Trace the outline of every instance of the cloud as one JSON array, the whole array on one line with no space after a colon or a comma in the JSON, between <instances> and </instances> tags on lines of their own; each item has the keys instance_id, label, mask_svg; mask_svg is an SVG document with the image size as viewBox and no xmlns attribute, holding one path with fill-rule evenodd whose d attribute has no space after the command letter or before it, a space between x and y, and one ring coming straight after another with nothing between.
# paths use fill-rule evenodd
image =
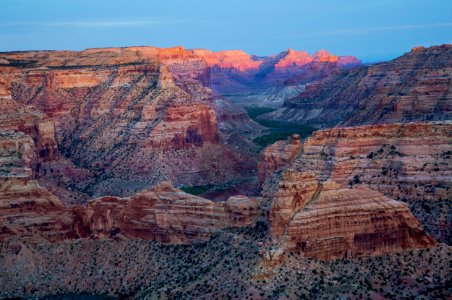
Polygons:
<instances>
[{"instance_id":1,"label":"cloud","mask_svg":"<svg viewBox=\"0 0 452 300\"><path fill-rule=\"evenodd\" d=\"M346 29L342 29L327 31L316 32L312 32L296 34L292 34L284 35L284 37L312 37L317 36L340 35L345 35L366 34L374 32L384 31L403 30L425 29L432 28L441 28L452 27L452 22L443 22L445 23L422 24L400 25L391 26L373 27L362 28Z\"/></svg>"}]
</instances>

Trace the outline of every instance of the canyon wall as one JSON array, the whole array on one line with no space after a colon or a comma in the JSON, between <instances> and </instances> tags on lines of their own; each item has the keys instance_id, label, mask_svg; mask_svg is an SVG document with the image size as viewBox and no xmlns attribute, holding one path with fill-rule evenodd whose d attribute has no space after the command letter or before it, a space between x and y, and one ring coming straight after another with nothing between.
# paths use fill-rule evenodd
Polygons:
<instances>
[{"instance_id":1,"label":"canyon wall","mask_svg":"<svg viewBox=\"0 0 452 300\"><path fill-rule=\"evenodd\" d=\"M297 155L287 160L287 142L281 141L267 147L261 154L258 173L265 174L262 194L272 202L269 208L270 233L277 239L284 237L282 243L285 247L300 249L305 255L323 259L384 253L406 248L427 247L435 242L422 230L421 225L430 235L443 242L450 243L451 235L450 229L451 189L451 173L450 154L452 150L452 124L448 122L392 124L338 128L317 131L303 143ZM282 167L275 167L275 162L283 161Z\"/></svg>"},{"instance_id":2,"label":"canyon wall","mask_svg":"<svg viewBox=\"0 0 452 300\"><path fill-rule=\"evenodd\" d=\"M327 181L322 183L317 193L308 195L301 189L296 190L309 197L304 205L295 210L287 226L288 247L302 252L305 256L326 260L364 256L395 252L405 249L411 249L429 247L434 245L435 241L421 229L420 225L410 211L407 204L387 198L383 195L364 186L352 188L344 187L332 181ZM277 195L276 201L280 201L281 197ZM285 179L280 185L286 185ZM305 180L301 179L299 185Z\"/></svg>"},{"instance_id":3,"label":"canyon wall","mask_svg":"<svg viewBox=\"0 0 452 300\"><path fill-rule=\"evenodd\" d=\"M210 68L203 59L180 47L165 49L149 47L90 49L81 52L61 51L16 52L2 53L1 82L2 101L9 110L2 111L0 117L6 121L1 130L18 130L31 135L37 143L37 152L49 159L41 161L41 172L37 173L43 184L51 185L53 171L57 170L62 178L68 177L55 188L62 197L71 193L74 203L85 201L87 196L67 192L71 190L90 195L130 195L146 186L154 184L161 180L171 180L177 185L197 185L222 182L252 174L255 162L249 148L243 149L226 145L230 136L240 134L239 129L259 130L260 126L251 121L244 110L213 95L210 89ZM80 178L82 173L86 178L68 186L72 176ZM53 165L43 162L54 161Z\"/></svg>"},{"instance_id":4,"label":"canyon wall","mask_svg":"<svg viewBox=\"0 0 452 300\"><path fill-rule=\"evenodd\" d=\"M452 95L451 91L452 69L452 45L443 45L426 48L416 47L410 52L392 61L353 68L308 85L299 95L285 101L284 105L276 111L263 116L264 118L288 121L315 126L320 128L338 126L349 126L369 124L402 122L448 120L452 119Z\"/></svg>"}]
</instances>

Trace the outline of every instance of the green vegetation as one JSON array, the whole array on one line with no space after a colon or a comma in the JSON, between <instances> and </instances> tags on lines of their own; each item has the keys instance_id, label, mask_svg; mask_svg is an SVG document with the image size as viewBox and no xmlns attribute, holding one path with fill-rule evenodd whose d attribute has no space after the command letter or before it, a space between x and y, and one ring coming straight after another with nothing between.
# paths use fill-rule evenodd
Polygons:
<instances>
[{"instance_id":1,"label":"green vegetation","mask_svg":"<svg viewBox=\"0 0 452 300\"><path fill-rule=\"evenodd\" d=\"M247 112L250 118L256 121L256 119L258 116L263 114L266 113L274 111L275 109L264 107L246 107Z\"/></svg>"},{"instance_id":2,"label":"green vegetation","mask_svg":"<svg viewBox=\"0 0 452 300\"><path fill-rule=\"evenodd\" d=\"M258 119L258 116L262 115L262 114L274 111L274 109L268 108L262 108L258 107L256 108L246 108L247 112L251 119L252 119L263 126L269 128L269 133L256 138L253 141L262 147L264 147L275 142L279 140L285 140L291 135L295 133L299 134L302 139L310 135L310 134L317 129L307 125L302 125L294 123L281 121L269 120Z\"/></svg>"},{"instance_id":3,"label":"green vegetation","mask_svg":"<svg viewBox=\"0 0 452 300\"><path fill-rule=\"evenodd\" d=\"M200 195L205 193L214 191L219 192L223 192L239 184L247 182L254 180L254 177L246 177L239 179L235 179L219 183L194 186L188 186L178 187L182 190L187 193L194 195Z\"/></svg>"},{"instance_id":4,"label":"green vegetation","mask_svg":"<svg viewBox=\"0 0 452 300\"><path fill-rule=\"evenodd\" d=\"M199 195L204 193L208 191L214 187L214 185L212 184L206 184L208 185L192 186L180 187L181 190L187 193L194 195Z\"/></svg>"}]
</instances>

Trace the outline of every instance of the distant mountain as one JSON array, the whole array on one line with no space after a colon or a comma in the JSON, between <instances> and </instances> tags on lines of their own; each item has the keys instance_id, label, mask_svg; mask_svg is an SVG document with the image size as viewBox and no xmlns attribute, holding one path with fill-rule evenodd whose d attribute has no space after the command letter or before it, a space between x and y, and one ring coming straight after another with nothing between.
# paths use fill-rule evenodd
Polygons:
<instances>
[{"instance_id":1,"label":"distant mountain","mask_svg":"<svg viewBox=\"0 0 452 300\"><path fill-rule=\"evenodd\" d=\"M452 119L452 45L443 45L426 48L417 46L411 52L391 61L369 66L362 66L346 70L317 82L307 85L305 90L295 97L285 101L284 105L276 111L263 116L264 118L289 121L321 127L329 127L341 125L353 125L400 122L446 120Z\"/></svg>"},{"instance_id":2,"label":"distant mountain","mask_svg":"<svg viewBox=\"0 0 452 300\"><path fill-rule=\"evenodd\" d=\"M206 50L192 50L196 56L203 57L211 68L211 85L212 89L222 95L252 92L273 87L280 87L292 85L304 84L327 76L334 72L344 68L360 65L362 63L357 58L350 56L341 56L333 55L323 49L311 55L304 51L298 51L289 49L274 56L261 57L249 55L240 50L235 50L214 52Z\"/></svg>"}]
</instances>

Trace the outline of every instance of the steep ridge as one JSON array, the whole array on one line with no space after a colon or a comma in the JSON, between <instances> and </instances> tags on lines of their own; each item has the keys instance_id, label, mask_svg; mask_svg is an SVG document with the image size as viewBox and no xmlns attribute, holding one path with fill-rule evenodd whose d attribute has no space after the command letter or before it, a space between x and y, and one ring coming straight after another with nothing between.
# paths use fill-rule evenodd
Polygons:
<instances>
[{"instance_id":1,"label":"steep ridge","mask_svg":"<svg viewBox=\"0 0 452 300\"><path fill-rule=\"evenodd\" d=\"M450 155L452 144L452 124L448 122L436 123L415 123L350 127L317 131L305 141L299 154L277 168L273 167L275 158L288 156L286 149L278 144L289 142L279 142L264 149L260 158L258 174L265 174L262 194L272 202L269 209L270 233L277 239L284 238L280 243L286 247L301 249L305 255L323 259L384 253L412 247L432 246L433 240L421 230L419 223L439 241L450 243L451 177ZM366 232L371 234L365 238L360 236ZM410 209L418 219L412 216ZM383 232L378 228L387 228Z\"/></svg>"},{"instance_id":2,"label":"steep ridge","mask_svg":"<svg viewBox=\"0 0 452 300\"><path fill-rule=\"evenodd\" d=\"M68 238L75 238L77 234L73 225L73 213L65 210L60 200L53 194L39 185L37 181L33 179L36 161L34 141L31 137L20 132L9 131L0 133L0 160L1 164L0 181L0 241L13 237L28 240L44 239L50 241L62 240Z\"/></svg>"},{"instance_id":3,"label":"steep ridge","mask_svg":"<svg viewBox=\"0 0 452 300\"><path fill-rule=\"evenodd\" d=\"M320 81L308 85L304 91L294 98L286 100L283 107L262 117L271 119L290 121L315 126L320 128L340 125L347 126L382 123L445 120L452 119L452 99L451 95L452 61L452 45L443 45L426 48L416 47L410 52L394 60L369 66L363 66L344 71Z\"/></svg>"},{"instance_id":4,"label":"steep ridge","mask_svg":"<svg viewBox=\"0 0 452 300\"><path fill-rule=\"evenodd\" d=\"M408 249L429 247L435 244L434 240L421 229L419 223L410 212L407 204L390 199L379 193L363 186L351 189L342 187L331 180L323 183L318 195L295 213L288 225L287 232L289 247L299 249L306 256L326 260L364 256L395 252L401 249Z\"/></svg>"},{"instance_id":5,"label":"steep ridge","mask_svg":"<svg viewBox=\"0 0 452 300\"><path fill-rule=\"evenodd\" d=\"M130 195L146 186L169 178L177 185L192 185L221 182L251 174L255 162L248 149L229 148L225 142L231 134L237 134L237 127L259 130L259 126L248 118L244 110L236 106L221 103L227 100L213 96L209 88L210 80L210 70L203 59L180 47L165 49L149 47L90 49L81 52L55 51L4 53L0 55L5 63L1 66L2 90L16 107L31 107L47 121L54 124L54 135L60 151L80 169L85 169L92 173L86 184L72 187L84 192L97 195L105 194Z\"/></svg>"},{"instance_id":6,"label":"steep ridge","mask_svg":"<svg viewBox=\"0 0 452 300\"><path fill-rule=\"evenodd\" d=\"M320 182L313 173L287 170L280 179L278 191L272 196L272 203L269 214L270 234L283 251L295 250L308 257L324 260L365 256L396 252L405 249L423 248L435 245L435 241L423 231L419 223L410 211L407 204L393 200L363 185L352 188L343 186L331 180Z\"/></svg>"},{"instance_id":7,"label":"steep ridge","mask_svg":"<svg viewBox=\"0 0 452 300\"><path fill-rule=\"evenodd\" d=\"M225 202L215 202L185 193L172 187L171 183L163 182L148 190L143 191L129 198L105 197L88 202L85 213L82 214L84 226L90 230L90 236L107 238L111 237L134 238L170 243L184 243L196 240L206 240L214 233L225 227L242 226L252 225L259 213L257 202L246 197L232 197Z\"/></svg>"}]
</instances>

